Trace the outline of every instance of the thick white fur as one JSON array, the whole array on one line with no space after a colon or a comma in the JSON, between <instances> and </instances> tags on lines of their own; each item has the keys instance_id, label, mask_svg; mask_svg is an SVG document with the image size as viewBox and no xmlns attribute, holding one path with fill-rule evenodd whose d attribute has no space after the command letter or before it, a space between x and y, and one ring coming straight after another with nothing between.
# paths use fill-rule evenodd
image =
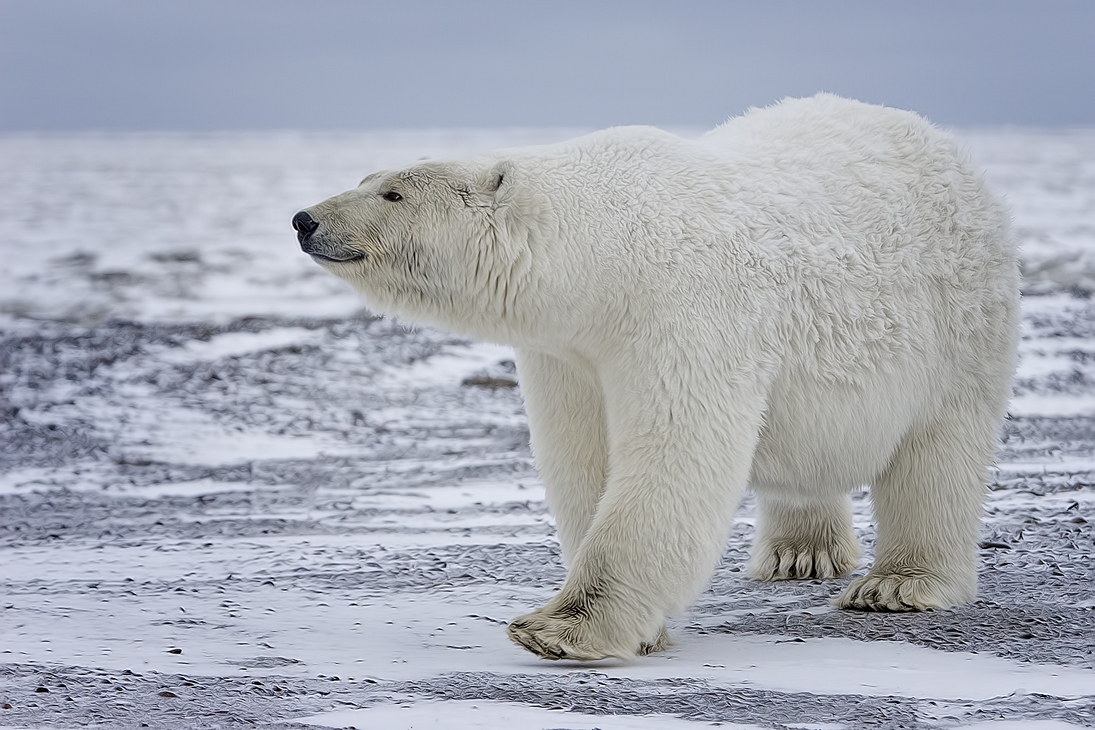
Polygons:
<instances>
[{"instance_id":1,"label":"thick white fur","mask_svg":"<svg viewBox=\"0 0 1095 730\"><path fill-rule=\"evenodd\" d=\"M430 162L367 177L358 188L308 209L319 225L312 244L331 258L364 257L351 262L320 262L359 288L373 308L516 347L535 451L570 571L563 588L545 606L511 624L512 639L545 658L628 657L665 646L664 620L694 598L714 569L745 488L752 484L761 508L750 575L760 580L846 575L858 563L848 492L869 483L878 526L875 564L836 600L841 608L918 611L971 601L976 591L975 562L982 494L1013 371L1018 319L1017 266L1006 212L950 137L913 114L823 95L750 111L693 141L650 128L614 128L554 146L509 151L461 162Z\"/></svg>"}]
</instances>

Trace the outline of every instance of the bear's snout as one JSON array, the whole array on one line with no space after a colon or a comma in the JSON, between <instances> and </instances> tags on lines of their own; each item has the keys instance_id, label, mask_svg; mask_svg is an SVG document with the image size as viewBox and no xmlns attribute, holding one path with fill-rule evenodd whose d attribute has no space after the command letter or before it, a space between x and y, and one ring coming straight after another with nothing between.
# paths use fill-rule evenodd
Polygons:
<instances>
[{"instance_id":1,"label":"bear's snout","mask_svg":"<svg viewBox=\"0 0 1095 730\"><path fill-rule=\"evenodd\" d=\"M300 211L292 218L292 225L296 231L301 250L320 263L345 263L366 259L367 255L340 241L338 236L332 236L329 228L317 234L321 224L308 211Z\"/></svg>"},{"instance_id":2,"label":"bear's snout","mask_svg":"<svg viewBox=\"0 0 1095 730\"><path fill-rule=\"evenodd\" d=\"M319 223L313 219L309 213L305 211L301 211L294 215L292 222L293 228L297 231L298 239L303 249L308 239L319 226Z\"/></svg>"}]
</instances>

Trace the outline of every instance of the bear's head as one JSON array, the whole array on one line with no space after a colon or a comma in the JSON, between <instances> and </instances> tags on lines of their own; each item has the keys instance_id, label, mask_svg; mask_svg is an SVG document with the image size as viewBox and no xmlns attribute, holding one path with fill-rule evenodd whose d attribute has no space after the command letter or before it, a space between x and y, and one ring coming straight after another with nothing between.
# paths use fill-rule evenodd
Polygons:
<instances>
[{"instance_id":1,"label":"bear's head","mask_svg":"<svg viewBox=\"0 0 1095 730\"><path fill-rule=\"evenodd\" d=\"M302 250L326 269L355 286L375 311L396 314L412 321L436 324L457 331L481 333L510 316L530 269L529 225L536 207L526 190L522 191L513 161L486 160L466 162L428 162L400 170L371 173L355 188L297 213L292 220Z\"/></svg>"}]
</instances>

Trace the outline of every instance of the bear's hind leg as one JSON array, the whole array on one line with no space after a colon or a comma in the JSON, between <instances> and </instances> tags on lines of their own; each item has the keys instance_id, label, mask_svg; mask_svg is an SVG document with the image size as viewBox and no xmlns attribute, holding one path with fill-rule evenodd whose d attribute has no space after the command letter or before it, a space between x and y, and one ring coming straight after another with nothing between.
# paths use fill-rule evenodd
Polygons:
<instances>
[{"instance_id":1,"label":"bear's hind leg","mask_svg":"<svg viewBox=\"0 0 1095 730\"><path fill-rule=\"evenodd\" d=\"M799 502L788 501L757 489L758 515L757 532L749 568L749 577L754 580L766 581L802 579L831 579L847 574L858 566L859 547L852 528L851 502L849 496L845 494Z\"/></svg>"},{"instance_id":2,"label":"bear's hind leg","mask_svg":"<svg viewBox=\"0 0 1095 730\"><path fill-rule=\"evenodd\" d=\"M835 601L838 608L880 611L909 611L947 608L965 603L976 597L976 564L980 522L986 479L986 467L995 448L993 419L982 419L963 429L962 418L954 417L909 434L898 448L889 466L871 488L878 533L875 562L867 575L853 581Z\"/></svg>"}]
</instances>

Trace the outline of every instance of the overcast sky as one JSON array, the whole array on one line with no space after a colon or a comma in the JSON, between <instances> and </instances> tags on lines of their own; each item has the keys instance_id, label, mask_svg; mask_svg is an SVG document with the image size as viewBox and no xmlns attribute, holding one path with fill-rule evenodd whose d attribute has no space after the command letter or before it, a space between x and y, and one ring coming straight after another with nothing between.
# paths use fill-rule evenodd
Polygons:
<instances>
[{"instance_id":1,"label":"overcast sky","mask_svg":"<svg viewBox=\"0 0 1095 730\"><path fill-rule=\"evenodd\" d=\"M868 1L592 0L445 0L436 2L403 0L0 0L0 130L118 130L343 129L472 126L602 126L637 123L710 127L750 106L823 90L918 111L943 125L1095 126L1095 0L872 0Z\"/></svg>"}]
</instances>

